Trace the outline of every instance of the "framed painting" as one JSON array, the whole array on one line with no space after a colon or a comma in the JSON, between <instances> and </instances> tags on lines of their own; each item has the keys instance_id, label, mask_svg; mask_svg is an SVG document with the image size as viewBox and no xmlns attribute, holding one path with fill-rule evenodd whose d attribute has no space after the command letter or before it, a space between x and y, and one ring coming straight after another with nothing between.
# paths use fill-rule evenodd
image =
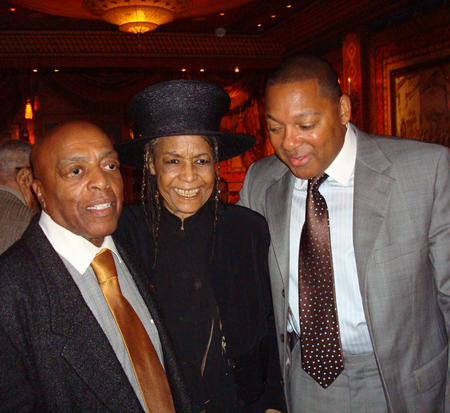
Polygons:
<instances>
[{"instance_id":1,"label":"framed painting","mask_svg":"<svg viewBox=\"0 0 450 413\"><path fill-rule=\"evenodd\" d=\"M450 53L430 60L418 61L400 64L389 71L390 100L390 131L392 135L416 139L428 142L441 144L450 147Z\"/></svg>"}]
</instances>

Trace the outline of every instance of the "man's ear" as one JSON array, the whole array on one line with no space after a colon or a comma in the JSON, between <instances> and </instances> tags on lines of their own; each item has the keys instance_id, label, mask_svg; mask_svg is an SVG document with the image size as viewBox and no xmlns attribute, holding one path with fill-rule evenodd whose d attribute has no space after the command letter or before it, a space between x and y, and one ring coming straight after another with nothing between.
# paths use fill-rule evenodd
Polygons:
<instances>
[{"instance_id":1,"label":"man's ear","mask_svg":"<svg viewBox=\"0 0 450 413\"><path fill-rule=\"evenodd\" d=\"M32 177L31 169L29 168L23 167L25 168L20 169L16 176L16 181L18 185L22 188L23 187L30 187L33 180L33 175Z\"/></svg>"},{"instance_id":2,"label":"man's ear","mask_svg":"<svg viewBox=\"0 0 450 413\"><path fill-rule=\"evenodd\" d=\"M32 190L31 191L31 186L33 181L33 177L32 173L31 168L23 168L16 174L16 182L19 187L24 200L27 206L32 209L39 211L39 207L36 199Z\"/></svg>"},{"instance_id":3,"label":"man's ear","mask_svg":"<svg viewBox=\"0 0 450 413\"><path fill-rule=\"evenodd\" d=\"M46 205L43 188L42 184L39 180L35 179L32 182L31 186L41 207L44 212L46 209Z\"/></svg>"},{"instance_id":4,"label":"man's ear","mask_svg":"<svg viewBox=\"0 0 450 413\"><path fill-rule=\"evenodd\" d=\"M349 96L347 95L342 95L340 98L339 106L341 122L344 126L345 125L350 121L351 115L351 100Z\"/></svg>"}]
</instances>

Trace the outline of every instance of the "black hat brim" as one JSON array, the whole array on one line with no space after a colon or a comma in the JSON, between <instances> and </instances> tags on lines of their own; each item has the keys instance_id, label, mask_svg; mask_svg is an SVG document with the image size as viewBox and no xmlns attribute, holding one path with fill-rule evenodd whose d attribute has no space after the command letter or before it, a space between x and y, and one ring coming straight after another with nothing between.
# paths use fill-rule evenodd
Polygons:
<instances>
[{"instance_id":1,"label":"black hat brim","mask_svg":"<svg viewBox=\"0 0 450 413\"><path fill-rule=\"evenodd\" d=\"M190 135L198 135L215 137L218 143L219 161L220 162L233 158L244 153L255 145L257 139L252 135L224 132L194 130L196 131L183 131L183 136ZM114 145L114 147L118 154L120 163L123 165L138 169L143 169L144 165L145 147L148 142L155 139L160 138L160 136L145 136L135 139L127 140ZM170 134L164 136L172 136L181 135L179 132Z\"/></svg>"}]
</instances>

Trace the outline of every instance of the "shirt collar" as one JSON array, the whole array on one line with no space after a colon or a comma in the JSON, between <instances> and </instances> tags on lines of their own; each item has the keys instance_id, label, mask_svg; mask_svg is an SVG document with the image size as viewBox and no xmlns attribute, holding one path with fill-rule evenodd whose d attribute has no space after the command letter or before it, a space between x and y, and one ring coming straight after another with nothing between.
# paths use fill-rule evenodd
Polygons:
<instances>
[{"instance_id":1,"label":"shirt collar","mask_svg":"<svg viewBox=\"0 0 450 413\"><path fill-rule=\"evenodd\" d=\"M348 122L343 146L341 150L330 166L324 171L328 176L332 178L340 184L344 186L348 186L356 162L357 140L356 134L352 125ZM296 177L295 188L297 190L307 190L307 184L308 180L303 180Z\"/></svg>"},{"instance_id":2,"label":"shirt collar","mask_svg":"<svg viewBox=\"0 0 450 413\"><path fill-rule=\"evenodd\" d=\"M53 247L59 255L63 257L82 275L87 270L95 256L101 249L108 248L121 260L111 235L105 237L101 247L97 247L86 239L73 233L55 222L49 215L42 211L40 217L39 224Z\"/></svg>"},{"instance_id":3,"label":"shirt collar","mask_svg":"<svg viewBox=\"0 0 450 413\"><path fill-rule=\"evenodd\" d=\"M357 140L356 135L351 124L347 124L347 130L345 135L343 147L335 159L325 172L329 176L339 183L344 186L348 185L356 162Z\"/></svg>"}]
</instances>

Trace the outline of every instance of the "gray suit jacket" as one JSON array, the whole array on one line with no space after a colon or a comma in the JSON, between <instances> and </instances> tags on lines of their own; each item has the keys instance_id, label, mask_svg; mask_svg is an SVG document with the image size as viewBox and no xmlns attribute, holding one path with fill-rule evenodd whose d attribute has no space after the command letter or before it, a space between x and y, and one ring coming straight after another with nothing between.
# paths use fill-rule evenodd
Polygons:
<instances>
[{"instance_id":1,"label":"gray suit jacket","mask_svg":"<svg viewBox=\"0 0 450 413\"><path fill-rule=\"evenodd\" d=\"M355 128L357 136L357 158L355 168L354 205L354 247L363 306L389 410L398 412L450 411L450 406L444 405L449 386L448 373L450 310L450 151L445 148L408 139L369 135ZM290 209L295 178L285 165L273 154L252 165L247 174L241 194L240 203L261 213L267 219L272 239L269 255L269 261L282 369L286 379L286 330L288 303ZM301 388L295 394L287 397L301 397Z\"/></svg>"},{"instance_id":2,"label":"gray suit jacket","mask_svg":"<svg viewBox=\"0 0 450 413\"><path fill-rule=\"evenodd\" d=\"M38 223L39 216L35 216L22 238L0 257L0 301L2 305L0 313L0 411L48 411L69 412L73 411L100 412L112 411L123 412L137 412L142 411L139 401L120 364L107 338L83 298L67 269L47 239ZM164 353L166 370L178 411L189 411L189 397L171 346L152 297L139 275L142 271L134 259L120 244L115 243L151 313L159 332Z\"/></svg>"},{"instance_id":3,"label":"gray suit jacket","mask_svg":"<svg viewBox=\"0 0 450 413\"><path fill-rule=\"evenodd\" d=\"M20 238L28 226L32 218L36 213L36 211L27 207L14 193L4 189L0 185L0 255L15 242Z\"/></svg>"}]
</instances>

